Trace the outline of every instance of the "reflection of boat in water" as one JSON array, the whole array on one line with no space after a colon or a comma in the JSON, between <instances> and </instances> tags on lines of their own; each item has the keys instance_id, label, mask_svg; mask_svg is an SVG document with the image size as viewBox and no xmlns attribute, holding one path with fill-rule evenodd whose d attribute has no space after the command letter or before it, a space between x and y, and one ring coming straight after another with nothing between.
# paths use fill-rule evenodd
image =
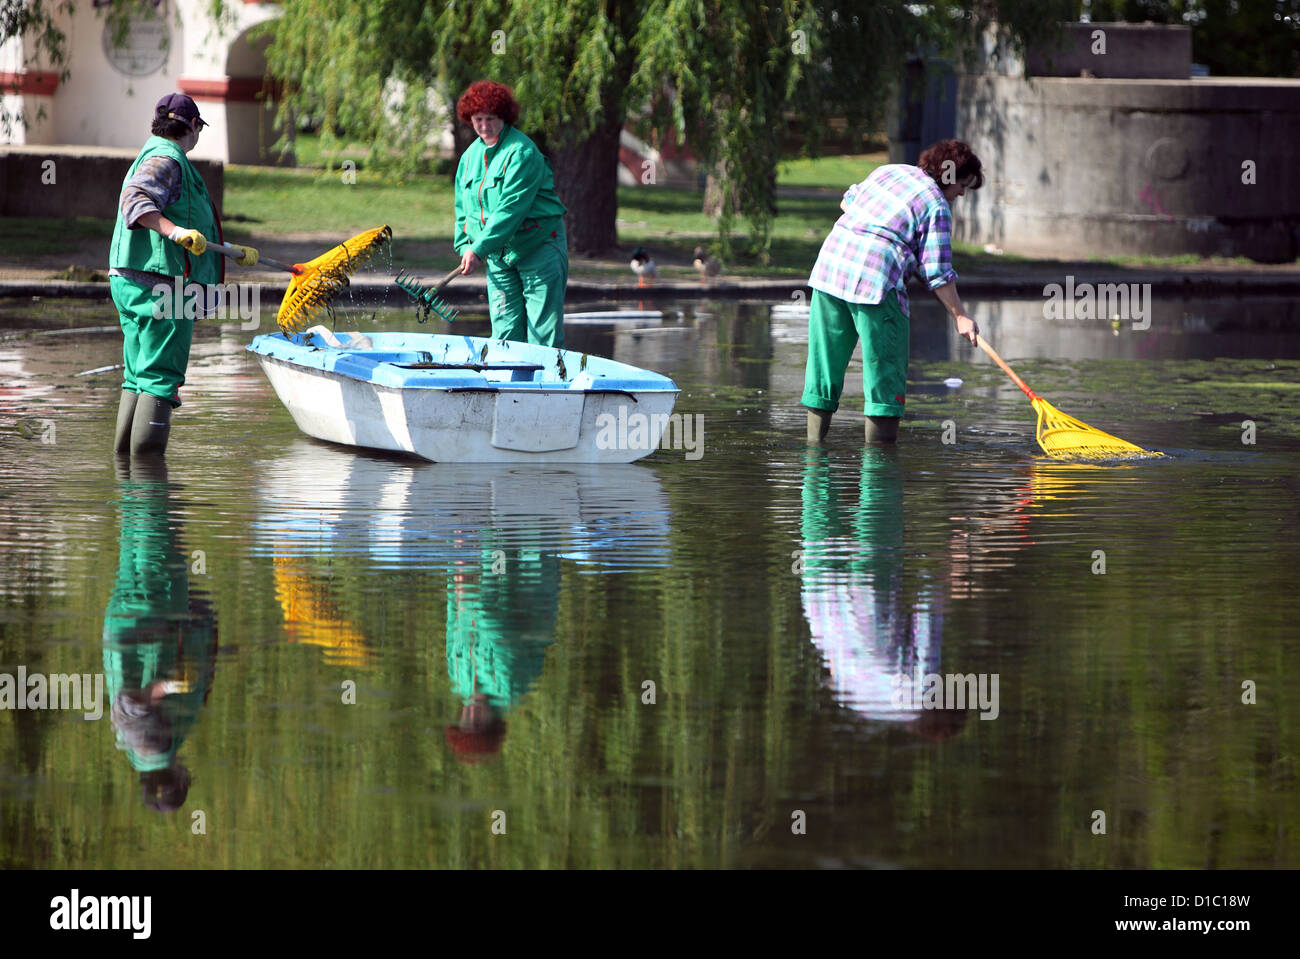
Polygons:
<instances>
[{"instance_id":1,"label":"reflection of boat in water","mask_svg":"<svg viewBox=\"0 0 1300 959\"><path fill-rule=\"evenodd\" d=\"M253 550L274 554L277 590L290 640L321 646L334 664L361 665L372 657L363 633L344 603L343 583L321 562L352 556L379 570L408 570L431 575L464 576L468 568L509 573L493 589L519 576L522 593L528 593L529 576L565 559L578 563L583 572L614 572L668 564L669 505L655 472L636 465L567 466L435 464L358 455L300 439L284 456L258 465L264 504L255 527L260 545ZM558 575L538 578L558 588Z\"/></svg>"},{"instance_id":2,"label":"reflection of boat in water","mask_svg":"<svg viewBox=\"0 0 1300 959\"><path fill-rule=\"evenodd\" d=\"M352 446L407 453L443 463L628 463L654 451L679 392L672 380L660 374L590 354L478 337L412 333L336 334L317 328L295 337L278 334L257 336L250 346L283 404L303 432L318 439ZM620 441L609 427L610 417L620 422L644 418L646 433L636 442Z\"/></svg>"},{"instance_id":3,"label":"reflection of boat in water","mask_svg":"<svg viewBox=\"0 0 1300 959\"><path fill-rule=\"evenodd\" d=\"M428 464L421 461L364 456L301 440L283 456L257 465L264 504L256 528L277 557L364 553L378 565L432 567L453 564L461 554L461 545L489 527L508 541L516 529L542 536L547 549L601 573L668 564L669 504L656 474L646 467L633 465Z\"/></svg>"},{"instance_id":4,"label":"reflection of boat in water","mask_svg":"<svg viewBox=\"0 0 1300 959\"><path fill-rule=\"evenodd\" d=\"M591 311L565 314L564 321L566 327L572 325L629 326L646 326L663 322L664 312L657 310L618 310Z\"/></svg>"}]
</instances>

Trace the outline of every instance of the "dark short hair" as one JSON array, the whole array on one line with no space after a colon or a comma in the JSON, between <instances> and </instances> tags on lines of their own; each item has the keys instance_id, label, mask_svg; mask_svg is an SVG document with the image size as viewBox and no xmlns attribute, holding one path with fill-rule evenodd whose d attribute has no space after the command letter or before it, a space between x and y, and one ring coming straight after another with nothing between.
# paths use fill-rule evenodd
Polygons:
<instances>
[{"instance_id":1,"label":"dark short hair","mask_svg":"<svg viewBox=\"0 0 1300 959\"><path fill-rule=\"evenodd\" d=\"M157 812L171 812L181 807L187 797L190 786L190 776L187 768L179 763L161 770L142 772L140 776L144 803L150 809Z\"/></svg>"},{"instance_id":2,"label":"dark short hair","mask_svg":"<svg viewBox=\"0 0 1300 959\"><path fill-rule=\"evenodd\" d=\"M151 125L151 134L174 140L178 140L193 131L191 125L180 119L175 119L164 116L155 116Z\"/></svg>"},{"instance_id":3,"label":"dark short hair","mask_svg":"<svg viewBox=\"0 0 1300 959\"><path fill-rule=\"evenodd\" d=\"M478 113L491 114L498 117L507 124L514 125L520 109L510 87L493 81L481 80L470 85L458 100L457 107L457 115L464 123L469 124L473 115Z\"/></svg>"},{"instance_id":4,"label":"dark short hair","mask_svg":"<svg viewBox=\"0 0 1300 959\"><path fill-rule=\"evenodd\" d=\"M917 165L941 186L960 183L969 177L974 176L970 189L980 189L984 183L981 162L966 142L954 139L945 139L935 143L921 153ZM944 180L945 166L949 163L953 164L948 168L952 179Z\"/></svg>"}]
</instances>

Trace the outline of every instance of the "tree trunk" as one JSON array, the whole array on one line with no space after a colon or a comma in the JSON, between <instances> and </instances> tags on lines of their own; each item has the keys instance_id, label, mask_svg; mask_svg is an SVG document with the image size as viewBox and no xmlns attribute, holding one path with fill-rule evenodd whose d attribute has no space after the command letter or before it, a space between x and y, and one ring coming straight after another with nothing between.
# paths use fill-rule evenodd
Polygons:
<instances>
[{"instance_id":1,"label":"tree trunk","mask_svg":"<svg viewBox=\"0 0 1300 959\"><path fill-rule=\"evenodd\" d=\"M565 221L570 252L591 256L605 254L617 245L617 171L620 133L623 119L615 98L608 98L603 121L587 139L573 144L553 147L551 157L555 174L556 191L568 210Z\"/></svg>"},{"instance_id":2,"label":"tree trunk","mask_svg":"<svg viewBox=\"0 0 1300 959\"><path fill-rule=\"evenodd\" d=\"M729 184L724 194L723 180L712 171L707 174L702 205L702 211L706 216L717 218L721 216L729 201L730 211L733 216L739 215L740 209L737 185L733 182Z\"/></svg>"}]
</instances>

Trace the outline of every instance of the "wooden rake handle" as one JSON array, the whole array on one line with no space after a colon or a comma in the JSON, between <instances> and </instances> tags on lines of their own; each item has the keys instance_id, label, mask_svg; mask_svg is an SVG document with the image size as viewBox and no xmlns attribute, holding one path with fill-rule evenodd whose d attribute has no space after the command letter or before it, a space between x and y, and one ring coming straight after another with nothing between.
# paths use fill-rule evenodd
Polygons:
<instances>
[{"instance_id":1,"label":"wooden rake handle","mask_svg":"<svg viewBox=\"0 0 1300 959\"><path fill-rule=\"evenodd\" d=\"M237 259L245 255L243 250L229 244L209 241L207 248L226 256ZM267 265L275 269L298 275L303 272L301 268L285 264L279 261L263 256L259 254L258 263Z\"/></svg>"},{"instance_id":2,"label":"wooden rake handle","mask_svg":"<svg viewBox=\"0 0 1300 959\"><path fill-rule=\"evenodd\" d=\"M454 279L458 276L462 275L461 267L459 265L439 281L432 289L433 294L437 294Z\"/></svg>"},{"instance_id":3,"label":"wooden rake handle","mask_svg":"<svg viewBox=\"0 0 1300 959\"><path fill-rule=\"evenodd\" d=\"M1025 383L983 338L977 334L978 345L1022 390L1031 401L1038 400L1037 396Z\"/></svg>"}]
</instances>

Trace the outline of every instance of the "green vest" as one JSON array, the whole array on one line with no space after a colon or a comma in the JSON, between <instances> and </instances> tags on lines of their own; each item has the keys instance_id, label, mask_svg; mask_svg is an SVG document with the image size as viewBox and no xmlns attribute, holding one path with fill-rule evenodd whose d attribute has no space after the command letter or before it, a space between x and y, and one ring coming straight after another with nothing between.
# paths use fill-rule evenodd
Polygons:
<instances>
[{"instance_id":1,"label":"green vest","mask_svg":"<svg viewBox=\"0 0 1300 959\"><path fill-rule=\"evenodd\" d=\"M211 250L196 258L178 244L154 231L141 227L131 230L124 222L119 208L110 251L110 267L130 269L186 278L200 284L222 283L224 271L221 255ZM179 163L182 175L181 195L177 201L161 212L180 227L199 230L209 241L219 241L219 234L215 210L201 176L175 142L154 135L145 144L123 181L122 191L146 158L162 154Z\"/></svg>"}]
</instances>

